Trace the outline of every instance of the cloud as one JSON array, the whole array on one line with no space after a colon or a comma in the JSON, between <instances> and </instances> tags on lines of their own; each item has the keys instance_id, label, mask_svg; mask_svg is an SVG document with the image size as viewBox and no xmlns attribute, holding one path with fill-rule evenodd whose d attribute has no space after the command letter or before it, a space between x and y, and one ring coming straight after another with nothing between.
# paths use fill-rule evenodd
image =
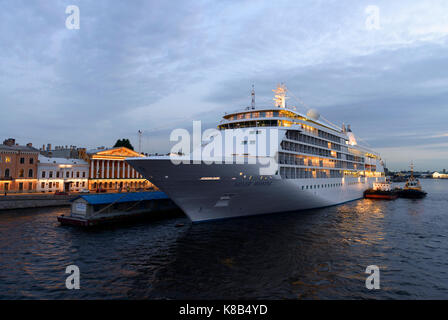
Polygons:
<instances>
[{"instance_id":1,"label":"cloud","mask_svg":"<svg viewBox=\"0 0 448 320\"><path fill-rule=\"evenodd\" d=\"M447 79L445 72L447 65L448 2L440 0L410 3L406 1L374 1L380 11L380 29L368 31L365 26L367 1L227 1L223 2L197 1L134 1L130 4L103 0L22 1L3 1L0 15L0 113L0 136L15 136L21 142L84 145L88 147L113 144L117 138L128 137L137 145L137 130L144 129L147 150L166 152L169 128L190 127L192 120L203 120L209 127L216 123L225 111L232 111L249 103L250 85L255 82L258 104L270 104L272 100L271 90L278 82L285 81L293 94L310 106L318 108L325 117L338 124L350 122L356 133L375 148L382 148L386 159L403 146L411 145L413 137L395 138L403 132L414 132L416 136L425 136L425 143L437 143L446 123ZM81 30L66 30L65 25L65 6L74 4L80 6ZM446 159L443 153L437 153L438 160L427 166L441 165ZM396 165L407 166L406 158ZM290 104L300 104L294 99L290 99ZM385 130L392 138L384 137Z\"/></svg>"}]
</instances>

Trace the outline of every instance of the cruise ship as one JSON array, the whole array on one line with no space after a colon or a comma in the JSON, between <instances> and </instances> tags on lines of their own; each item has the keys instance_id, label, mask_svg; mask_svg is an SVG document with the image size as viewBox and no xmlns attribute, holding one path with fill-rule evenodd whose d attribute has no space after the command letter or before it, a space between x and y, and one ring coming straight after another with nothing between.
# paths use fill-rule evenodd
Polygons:
<instances>
[{"instance_id":1,"label":"cruise ship","mask_svg":"<svg viewBox=\"0 0 448 320\"><path fill-rule=\"evenodd\" d=\"M383 163L379 154L358 142L349 125L338 127L325 119L313 108L302 114L293 106L287 105L288 93L286 86L281 84L274 91L273 105L266 107L258 107L255 103L255 92L252 87L252 103L236 112L226 113L216 129L212 130L209 135L203 134L183 144L183 148L179 149L167 156L153 156L141 158L132 158L125 160L146 178L167 194L187 215L194 222L291 211L298 211L335 205L362 198L365 190L371 188L374 182L385 182ZM192 144L191 152L187 152Z\"/></svg>"}]
</instances>

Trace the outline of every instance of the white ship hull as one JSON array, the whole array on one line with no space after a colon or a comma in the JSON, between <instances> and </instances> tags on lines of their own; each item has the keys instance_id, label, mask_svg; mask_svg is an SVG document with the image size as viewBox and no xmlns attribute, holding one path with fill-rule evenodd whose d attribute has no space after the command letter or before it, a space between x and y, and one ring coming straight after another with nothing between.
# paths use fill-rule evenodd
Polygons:
<instances>
[{"instance_id":1,"label":"white ship hull","mask_svg":"<svg viewBox=\"0 0 448 320\"><path fill-rule=\"evenodd\" d=\"M364 190L371 188L374 182L384 180L384 177L374 178L368 178L364 177L354 178L284 179L277 175L269 176L260 176L259 164L184 164L174 165L168 157L151 157L149 158L136 158L127 160L135 169L168 195L187 215L193 222L197 222L281 212L294 211L330 206L362 198Z\"/></svg>"},{"instance_id":2,"label":"white ship hull","mask_svg":"<svg viewBox=\"0 0 448 320\"><path fill-rule=\"evenodd\" d=\"M252 89L252 105L236 112L226 113L218 126L218 130L207 130L202 133L200 125L193 123L193 137L185 130L173 132L170 138L178 141L171 150L170 156L137 158L125 160L142 175L163 191L195 222L280 212L304 210L334 205L362 198L365 190L371 188L374 182L384 182L384 167L379 154L368 148L358 144L350 126L339 128L325 120L321 121L319 112L310 109L305 116L292 107L286 106L287 88L282 83L274 92L275 106L256 108L255 103L255 93ZM181 161L185 163L176 165L173 161Z\"/></svg>"}]
</instances>

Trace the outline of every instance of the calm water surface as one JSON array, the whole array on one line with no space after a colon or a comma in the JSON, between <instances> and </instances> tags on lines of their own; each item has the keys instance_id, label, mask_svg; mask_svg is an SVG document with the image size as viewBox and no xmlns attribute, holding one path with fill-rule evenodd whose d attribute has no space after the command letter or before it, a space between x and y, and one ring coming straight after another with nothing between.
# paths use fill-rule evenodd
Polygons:
<instances>
[{"instance_id":1,"label":"calm water surface","mask_svg":"<svg viewBox=\"0 0 448 320\"><path fill-rule=\"evenodd\" d=\"M60 226L56 220L57 215L69 212L67 208L12 211L0 213L0 299L117 299L328 299L448 299L448 180L422 180L423 187L429 193L426 199L418 200L400 199L393 201L361 200L334 207L295 213L278 214L193 225L185 217L91 230ZM370 291L365 288L365 270L367 265L379 265L381 272L381 290ZM72 264L78 265L81 272L81 290L67 290L65 286L65 267ZM183 227L175 227L179 223L185 223Z\"/></svg>"}]
</instances>

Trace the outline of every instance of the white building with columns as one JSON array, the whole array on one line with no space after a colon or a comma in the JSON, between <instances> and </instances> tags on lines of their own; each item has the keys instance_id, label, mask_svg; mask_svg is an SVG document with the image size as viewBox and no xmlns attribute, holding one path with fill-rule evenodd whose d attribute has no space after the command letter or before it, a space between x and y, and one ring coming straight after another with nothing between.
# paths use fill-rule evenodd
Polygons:
<instances>
[{"instance_id":1,"label":"white building with columns","mask_svg":"<svg viewBox=\"0 0 448 320\"><path fill-rule=\"evenodd\" d=\"M131 157L142 157L143 155L124 147L118 147L109 149L101 148L87 150L86 155L86 159L89 163L89 189L93 192L99 191L104 192L119 192L145 190L152 188L156 188L152 184L125 162L125 159Z\"/></svg>"},{"instance_id":2,"label":"white building with columns","mask_svg":"<svg viewBox=\"0 0 448 320\"><path fill-rule=\"evenodd\" d=\"M37 192L78 192L88 188L89 163L80 159L52 158L46 157L42 155L38 155L37 172Z\"/></svg>"}]
</instances>

